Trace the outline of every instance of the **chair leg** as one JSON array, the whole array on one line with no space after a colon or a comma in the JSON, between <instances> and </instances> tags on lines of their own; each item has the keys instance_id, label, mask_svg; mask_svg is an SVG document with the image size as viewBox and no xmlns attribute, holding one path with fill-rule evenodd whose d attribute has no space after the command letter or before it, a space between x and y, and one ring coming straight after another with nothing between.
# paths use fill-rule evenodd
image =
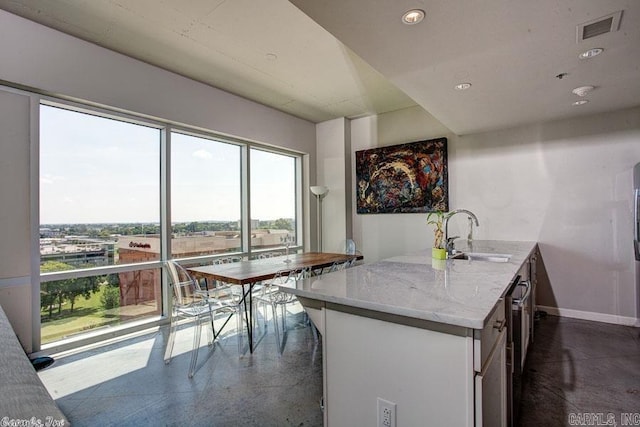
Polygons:
<instances>
[{"instance_id":1,"label":"chair leg","mask_svg":"<svg viewBox=\"0 0 640 427\"><path fill-rule=\"evenodd\" d=\"M213 312L210 311L209 314L210 318L210 322L211 328L208 333L209 340L208 341L208 346L212 346L216 337L216 335L214 323L214 317Z\"/></svg>"},{"instance_id":2,"label":"chair leg","mask_svg":"<svg viewBox=\"0 0 640 427\"><path fill-rule=\"evenodd\" d=\"M214 317L211 303L212 302L208 301L209 308L210 324L211 325L212 337L209 342L209 346L213 344L213 340L215 340L216 335L214 323Z\"/></svg>"},{"instance_id":3,"label":"chair leg","mask_svg":"<svg viewBox=\"0 0 640 427\"><path fill-rule=\"evenodd\" d=\"M238 353L242 355L243 339L243 332L242 321L243 317L241 314L241 310L239 306L238 308L234 315L236 318L236 330L238 349Z\"/></svg>"},{"instance_id":4,"label":"chair leg","mask_svg":"<svg viewBox=\"0 0 640 427\"><path fill-rule=\"evenodd\" d=\"M282 321L283 335L283 340L285 339L288 332L288 318L290 315L287 309L288 303L286 303L282 305L283 323Z\"/></svg>"},{"instance_id":5,"label":"chair leg","mask_svg":"<svg viewBox=\"0 0 640 427\"><path fill-rule=\"evenodd\" d=\"M171 316L170 325L169 336L167 342L165 350L164 360L165 364L169 364L171 360L172 356L172 351L174 346L176 331L177 333L177 321L174 315Z\"/></svg>"},{"instance_id":6,"label":"chair leg","mask_svg":"<svg viewBox=\"0 0 640 427\"><path fill-rule=\"evenodd\" d=\"M283 349L283 347L281 343L280 334L280 330L278 322L277 310L277 306L275 303L271 303L272 307L273 322L276 335L276 342L278 347L278 351L280 355L282 355Z\"/></svg>"},{"instance_id":7,"label":"chair leg","mask_svg":"<svg viewBox=\"0 0 640 427\"><path fill-rule=\"evenodd\" d=\"M196 318L196 325L194 329L194 334L192 354L188 377L191 378L194 376L196 366L200 341L201 329L201 324L200 319Z\"/></svg>"},{"instance_id":8,"label":"chair leg","mask_svg":"<svg viewBox=\"0 0 640 427\"><path fill-rule=\"evenodd\" d=\"M266 302L262 302L263 310L263 325L266 330L267 324L267 304Z\"/></svg>"},{"instance_id":9,"label":"chair leg","mask_svg":"<svg viewBox=\"0 0 640 427\"><path fill-rule=\"evenodd\" d=\"M319 339L319 332L316 327L314 323L311 320L306 311L305 310L303 314L304 318L304 322L305 326L309 326L311 328L313 336L314 336L314 340L316 343Z\"/></svg>"},{"instance_id":10,"label":"chair leg","mask_svg":"<svg viewBox=\"0 0 640 427\"><path fill-rule=\"evenodd\" d=\"M282 318L282 325L283 337L287 329L287 317L286 302L285 304L281 304Z\"/></svg>"}]
</instances>

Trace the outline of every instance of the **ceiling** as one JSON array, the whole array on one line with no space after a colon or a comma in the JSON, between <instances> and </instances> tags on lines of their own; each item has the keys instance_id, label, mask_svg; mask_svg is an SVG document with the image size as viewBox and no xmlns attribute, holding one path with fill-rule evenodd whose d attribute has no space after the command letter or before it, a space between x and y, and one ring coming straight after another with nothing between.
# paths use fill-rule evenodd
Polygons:
<instances>
[{"instance_id":1,"label":"ceiling","mask_svg":"<svg viewBox=\"0 0 640 427\"><path fill-rule=\"evenodd\" d=\"M537 122L615 110L640 105L640 0L501 0L479 1L417 0L376 1L366 0L291 0L299 7L456 134L467 134ZM623 9L619 30L577 42L576 26L592 21ZM402 14L413 7L426 11L426 18L420 24L406 25L401 22ZM572 89L586 85L595 86L594 90L585 97L589 102L578 107L571 104L581 98L572 93ZM577 58L581 52L597 47L605 49L601 55L585 60ZM463 82L471 83L472 87L465 91L456 91L453 86ZM562 80L555 76L566 73Z\"/></svg>"},{"instance_id":2,"label":"ceiling","mask_svg":"<svg viewBox=\"0 0 640 427\"><path fill-rule=\"evenodd\" d=\"M604 112L640 105L640 0L493 0L489 2L458 2L447 0L268 0L0 0L0 8L88 41L316 123L339 117L355 118L419 105L457 134L466 134L561 118ZM619 30L576 42L576 26L622 10ZM409 26L401 23L402 13L416 7L427 12L423 23ZM580 98L571 89L586 85L596 86L582 106L571 105ZM577 54L597 46L605 51L592 59L580 60ZM464 81L473 84L467 91L456 91L453 86Z\"/></svg>"}]
</instances>

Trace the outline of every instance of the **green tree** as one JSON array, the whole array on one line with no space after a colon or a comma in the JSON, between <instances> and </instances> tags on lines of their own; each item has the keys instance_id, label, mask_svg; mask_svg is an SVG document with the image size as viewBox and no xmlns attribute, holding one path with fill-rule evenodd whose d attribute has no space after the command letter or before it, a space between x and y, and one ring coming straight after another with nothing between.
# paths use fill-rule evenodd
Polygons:
<instances>
[{"instance_id":1,"label":"green tree","mask_svg":"<svg viewBox=\"0 0 640 427\"><path fill-rule=\"evenodd\" d=\"M57 311L60 315L65 301L70 301L70 311L73 312L76 300L78 296L84 296L85 299L89 299L92 293L97 292L100 288L100 283L107 278L96 276L67 279L41 283L41 309L47 309L49 318L52 317L54 305L57 305ZM47 261L41 265L41 273L64 271L74 269L71 265L57 261Z\"/></svg>"},{"instance_id":2,"label":"green tree","mask_svg":"<svg viewBox=\"0 0 640 427\"><path fill-rule=\"evenodd\" d=\"M119 286L115 286L106 284L104 286L103 292L100 298L102 304L105 309L111 309L119 307L120 303L120 293Z\"/></svg>"},{"instance_id":3,"label":"green tree","mask_svg":"<svg viewBox=\"0 0 640 427\"><path fill-rule=\"evenodd\" d=\"M52 318L53 308L56 303L60 315L65 296L65 289L71 286L74 279L66 279L48 282L41 283L41 308L48 310L48 317ZM41 265L41 273L70 270L73 269L73 266L57 261L47 261Z\"/></svg>"},{"instance_id":4,"label":"green tree","mask_svg":"<svg viewBox=\"0 0 640 427\"><path fill-rule=\"evenodd\" d=\"M291 219L281 218L274 221L274 228L277 229L288 230L292 230L293 228Z\"/></svg>"},{"instance_id":5,"label":"green tree","mask_svg":"<svg viewBox=\"0 0 640 427\"><path fill-rule=\"evenodd\" d=\"M100 289L100 285L102 281L102 278L97 276L89 276L91 277L86 277L71 279L70 282L64 292L64 295L70 303L70 311L73 312L75 303L77 297L82 296L87 300L90 299L92 293L96 292Z\"/></svg>"}]
</instances>

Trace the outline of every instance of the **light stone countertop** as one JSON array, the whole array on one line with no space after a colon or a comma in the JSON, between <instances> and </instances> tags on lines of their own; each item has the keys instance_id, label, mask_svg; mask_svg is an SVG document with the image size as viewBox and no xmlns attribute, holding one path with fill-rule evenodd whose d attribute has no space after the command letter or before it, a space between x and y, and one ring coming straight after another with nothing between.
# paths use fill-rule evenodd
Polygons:
<instances>
[{"instance_id":1,"label":"light stone countertop","mask_svg":"<svg viewBox=\"0 0 640 427\"><path fill-rule=\"evenodd\" d=\"M491 262L479 260L463 260L451 259L444 261L432 260L431 249L390 258L373 263L356 266L351 268L298 281L294 287L281 287L286 291L305 298L379 312L476 329L483 329L498 300L502 297L523 263L536 247L536 242L500 241L474 241L472 247L468 249L466 241L456 241L456 248L463 252L510 254L509 262Z\"/></svg>"}]
</instances>

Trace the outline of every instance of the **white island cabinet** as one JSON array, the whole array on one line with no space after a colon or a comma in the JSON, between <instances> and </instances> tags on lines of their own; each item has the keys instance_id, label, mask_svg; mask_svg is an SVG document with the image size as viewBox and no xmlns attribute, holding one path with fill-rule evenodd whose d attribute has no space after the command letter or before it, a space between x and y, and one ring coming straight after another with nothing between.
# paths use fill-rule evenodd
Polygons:
<instances>
[{"instance_id":1,"label":"white island cabinet","mask_svg":"<svg viewBox=\"0 0 640 427\"><path fill-rule=\"evenodd\" d=\"M475 241L472 248L458 244L462 251L508 255L506 260L448 260L433 265L429 251L400 256L299 281L294 287L282 289L297 295L323 336L324 426L377 426L383 407L391 407L390 426L501 426L507 423L507 395L505 293L522 265L534 252L536 242Z\"/></svg>"}]
</instances>

